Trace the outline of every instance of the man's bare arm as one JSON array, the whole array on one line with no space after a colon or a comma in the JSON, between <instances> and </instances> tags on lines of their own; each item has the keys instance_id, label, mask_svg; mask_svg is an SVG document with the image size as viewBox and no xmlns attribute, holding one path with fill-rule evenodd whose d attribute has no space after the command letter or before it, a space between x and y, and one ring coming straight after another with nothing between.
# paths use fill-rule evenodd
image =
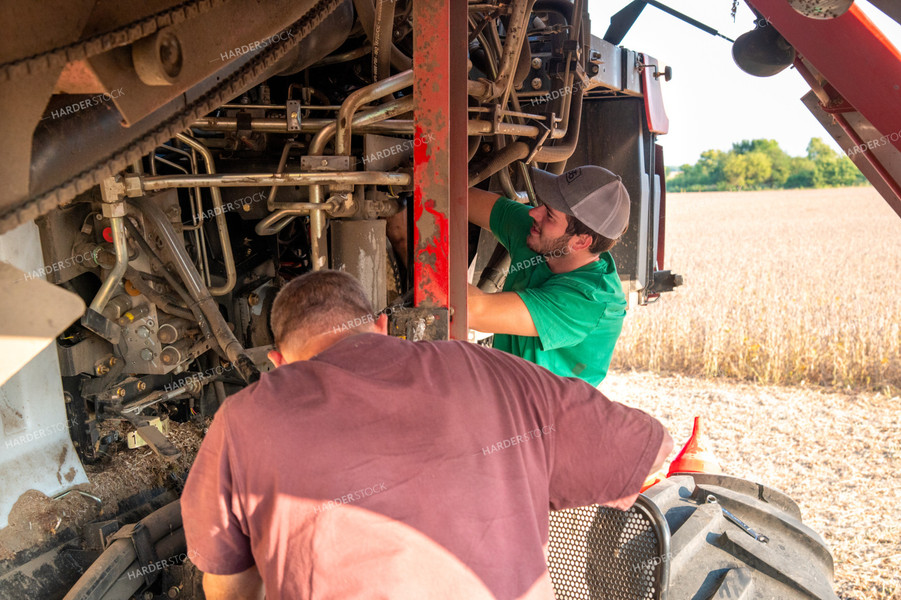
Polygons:
<instances>
[{"instance_id":1,"label":"man's bare arm","mask_svg":"<svg viewBox=\"0 0 901 600\"><path fill-rule=\"evenodd\" d=\"M664 430L664 436L656 458L650 470L648 475L655 473L662 467L666 459L672 451L674 447L674 441L668 432ZM637 493L632 495L606 503L603 505L622 510L626 510L633 505L639 494Z\"/></svg>"},{"instance_id":2,"label":"man's bare arm","mask_svg":"<svg viewBox=\"0 0 901 600\"><path fill-rule=\"evenodd\" d=\"M500 196L497 194L476 188L470 188L468 196L468 216L470 222L486 229L490 229L490 215L496 201Z\"/></svg>"},{"instance_id":3,"label":"man's bare arm","mask_svg":"<svg viewBox=\"0 0 901 600\"><path fill-rule=\"evenodd\" d=\"M264 600L265 594L262 579L256 565L240 573L231 575L217 575L205 573L203 577L203 588L207 600Z\"/></svg>"},{"instance_id":4,"label":"man's bare arm","mask_svg":"<svg viewBox=\"0 0 901 600\"><path fill-rule=\"evenodd\" d=\"M527 336L539 336L525 302L514 292L504 292L489 294L482 291L470 284L468 295L468 313L469 327L487 333L494 333Z\"/></svg>"}]
</instances>

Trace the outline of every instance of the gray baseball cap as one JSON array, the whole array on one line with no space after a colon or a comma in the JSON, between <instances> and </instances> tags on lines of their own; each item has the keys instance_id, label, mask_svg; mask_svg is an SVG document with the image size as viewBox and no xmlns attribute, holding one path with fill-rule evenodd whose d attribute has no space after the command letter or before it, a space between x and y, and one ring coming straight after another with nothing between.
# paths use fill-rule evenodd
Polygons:
<instances>
[{"instance_id":1,"label":"gray baseball cap","mask_svg":"<svg viewBox=\"0 0 901 600\"><path fill-rule=\"evenodd\" d=\"M535 192L542 202L554 209L574 217L599 234L610 239L618 239L624 232L628 224L630 211L630 201L628 193L619 176L602 167L589 165L575 168L558 175L532 167L531 174Z\"/></svg>"}]
</instances>

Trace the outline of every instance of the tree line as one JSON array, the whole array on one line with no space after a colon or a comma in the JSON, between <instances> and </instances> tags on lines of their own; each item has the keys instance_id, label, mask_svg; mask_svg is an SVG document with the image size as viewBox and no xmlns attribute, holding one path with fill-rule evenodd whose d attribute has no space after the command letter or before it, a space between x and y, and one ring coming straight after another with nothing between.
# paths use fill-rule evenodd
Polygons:
<instances>
[{"instance_id":1,"label":"tree line","mask_svg":"<svg viewBox=\"0 0 901 600\"><path fill-rule=\"evenodd\" d=\"M815 188L863 185L867 183L865 178L847 156L838 153L819 138L812 138L808 144L806 156L792 157L781 149L777 141L769 139L744 140L734 144L730 151L706 150L694 165L685 164L678 168L666 167L667 189L671 191L706 191Z\"/></svg>"}]
</instances>

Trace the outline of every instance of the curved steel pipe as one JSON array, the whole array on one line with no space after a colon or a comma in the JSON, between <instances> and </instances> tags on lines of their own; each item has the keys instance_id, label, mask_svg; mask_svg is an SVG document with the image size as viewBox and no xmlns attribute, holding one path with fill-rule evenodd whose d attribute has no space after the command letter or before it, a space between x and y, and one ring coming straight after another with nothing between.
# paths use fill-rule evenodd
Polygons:
<instances>
[{"instance_id":1,"label":"curved steel pipe","mask_svg":"<svg viewBox=\"0 0 901 600\"><path fill-rule=\"evenodd\" d=\"M338 112L335 148L335 155L347 155L350 150L352 135L352 118L359 108L365 104L401 90L413 84L413 70L408 70L383 80L359 89L350 94L342 104Z\"/></svg>"},{"instance_id":2,"label":"curved steel pipe","mask_svg":"<svg viewBox=\"0 0 901 600\"><path fill-rule=\"evenodd\" d=\"M222 209L222 200L221 193L218 188L212 186L210 190L218 233L222 250L222 256L226 271L226 283L221 286L209 287L210 294L214 296L222 296L227 294L233 289L237 279L236 270L225 213ZM179 132L175 137L195 150L203 159L206 165L207 173L211 175L215 175L215 166L212 154L206 146L198 141Z\"/></svg>"},{"instance_id":3,"label":"curved steel pipe","mask_svg":"<svg viewBox=\"0 0 901 600\"><path fill-rule=\"evenodd\" d=\"M411 96L391 101L380 106L355 115L352 121L352 126L367 128L383 122L394 116L412 111L415 105L415 99ZM325 120L320 130L327 128L330 133L325 134L325 139L312 141L309 154L313 156L320 155L323 151L328 140L335 132L337 125L335 120ZM286 144L276 173L281 173L285 167L290 149L302 147L299 142L290 142ZM270 210L274 209L278 190L278 186L273 186L267 199L267 205ZM412 133L412 120L409 127Z\"/></svg>"},{"instance_id":4,"label":"curved steel pipe","mask_svg":"<svg viewBox=\"0 0 901 600\"><path fill-rule=\"evenodd\" d=\"M255 232L260 236L277 234L297 216L309 215L319 211L326 211L334 208L338 205L330 201L322 203L292 203L298 205L288 208L284 208L272 213L257 223L255 227Z\"/></svg>"},{"instance_id":5,"label":"curved steel pipe","mask_svg":"<svg viewBox=\"0 0 901 600\"><path fill-rule=\"evenodd\" d=\"M554 163L566 161L571 157L575 150L578 140L582 112L584 91L581 87L573 91L571 100L572 108L569 112L569 121L566 129L566 133L557 145L551 146L543 146L536 154L535 160L541 162Z\"/></svg>"},{"instance_id":6,"label":"curved steel pipe","mask_svg":"<svg viewBox=\"0 0 901 600\"><path fill-rule=\"evenodd\" d=\"M347 155L350 149L353 120L353 115L360 106L369 101L375 100L413 84L413 70L407 70L392 77L357 90L347 97L341 107L336 121L320 130L313 139L308 150L310 155L321 155L327 143L332 136L336 136L335 155ZM325 216L322 211L314 211L310 218L311 254L312 270L319 270L327 267L327 251L325 241ZM310 187L310 203L322 203L322 189L318 184ZM385 112L390 103L369 112L373 121L383 120L380 115L391 113ZM415 100L410 96L411 109ZM370 0L361 0L364 4ZM399 103L407 99L395 101Z\"/></svg>"},{"instance_id":7,"label":"curved steel pipe","mask_svg":"<svg viewBox=\"0 0 901 600\"><path fill-rule=\"evenodd\" d=\"M258 235L271 235L276 234L286 226L297 216L311 215L311 222L317 214L337 208L338 204L331 201L322 203L321 199L316 202L304 202L284 203L282 208L271 214L262 220L256 225L255 230ZM400 186L409 185L412 181L412 176L407 173L379 172L364 171L362 172L337 172L332 175L340 174L342 178L341 182L333 181L323 183L341 183L357 185L396 185ZM311 198L313 189L320 186L316 185L311 188ZM321 175L316 172L309 175ZM326 173L322 175L330 175Z\"/></svg>"},{"instance_id":8,"label":"curved steel pipe","mask_svg":"<svg viewBox=\"0 0 901 600\"><path fill-rule=\"evenodd\" d=\"M128 267L129 257L124 221L124 216L110 216L110 222L116 261L91 303L89 309L101 314L125 274Z\"/></svg>"}]
</instances>

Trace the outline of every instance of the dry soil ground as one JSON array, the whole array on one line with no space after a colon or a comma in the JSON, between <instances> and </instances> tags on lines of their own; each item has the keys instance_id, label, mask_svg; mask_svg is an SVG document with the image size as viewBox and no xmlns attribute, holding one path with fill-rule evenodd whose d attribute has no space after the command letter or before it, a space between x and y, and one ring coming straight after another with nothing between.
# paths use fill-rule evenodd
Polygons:
<instances>
[{"instance_id":1,"label":"dry soil ground","mask_svg":"<svg viewBox=\"0 0 901 600\"><path fill-rule=\"evenodd\" d=\"M901 599L901 477L901 450L898 407L901 398L867 393L855 394L832 392L814 388L765 385L641 372L612 372L599 388L612 399L643 409L665 423L679 448L690 435L694 415L704 416L712 446L725 473L760 482L788 493L800 506L805 523L820 533L831 548L835 561L835 589L841 599L878 600Z\"/></svg>"}]
</instances>

